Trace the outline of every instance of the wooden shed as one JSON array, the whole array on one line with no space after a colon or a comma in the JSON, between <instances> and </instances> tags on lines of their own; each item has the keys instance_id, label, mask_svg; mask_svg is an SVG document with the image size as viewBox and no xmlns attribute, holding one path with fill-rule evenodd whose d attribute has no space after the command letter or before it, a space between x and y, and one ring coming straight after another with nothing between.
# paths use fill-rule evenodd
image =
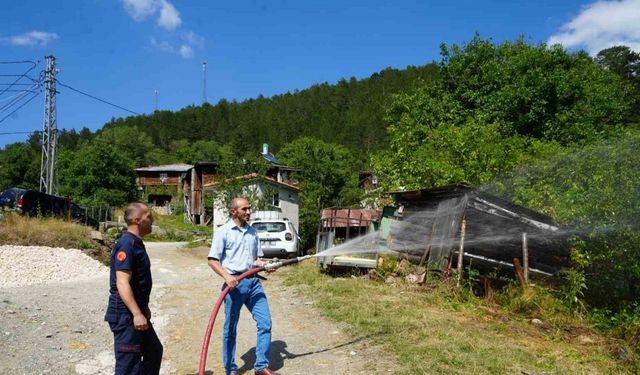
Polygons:
<instances>
[{"instance_id":1,"label":"wooden shed","mask_svg":"<svg viewBox=\"0 0 640 375\"><path fill-rule=\"evenodd\" d=\"M402 250L432 268L446 270L457 265L459 254L463 255L461 261L482 266L512 268L518 263L533 273L549 276L556 275L564 268L570 266L569 251L566 240L569 233L556 225L550 217L500 198L473 187L461 185L455 185L440 188L398 192L391 193L396 203L396 219L400 222L406 222L407 231L395 230L389 240L391 250ZM415 246L416 241L409 243L407 239L423 238L419 246Z\"/></svg>"}]
</instances>

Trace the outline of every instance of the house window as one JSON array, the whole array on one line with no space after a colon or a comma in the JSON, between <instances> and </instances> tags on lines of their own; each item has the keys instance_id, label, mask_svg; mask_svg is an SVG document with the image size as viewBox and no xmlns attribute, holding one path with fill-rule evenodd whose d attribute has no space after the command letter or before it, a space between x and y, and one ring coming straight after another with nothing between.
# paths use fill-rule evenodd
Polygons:
<instances>
[{"instance_id":1,"label":"house window","mask_svg":"<svg viewBox=\"0 0 640 375\"><path fill-rule=\"evenodd\" d=\"M166 173L160 173L160 179L161 183L166 183L166 182L168 179L168 174Z\"/></svg>"},{"instance_id":2,"label":"house window","mask_svg":"<svg viewBox=\"0 0 640 375\"><path fill-rule=\"evenodd\" d=\"M277 207L279 207L279 192L275 192L272 196L272 206Z\"/></svg>"}]
</instances>

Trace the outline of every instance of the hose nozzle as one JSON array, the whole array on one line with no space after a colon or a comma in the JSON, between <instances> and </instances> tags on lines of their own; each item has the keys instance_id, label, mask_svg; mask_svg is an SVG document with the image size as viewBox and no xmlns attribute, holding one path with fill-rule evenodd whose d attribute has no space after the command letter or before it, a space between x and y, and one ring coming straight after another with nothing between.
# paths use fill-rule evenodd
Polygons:
<instances>
[{"instance_id":1,"label":"hose nozzle","mask_svg":"<svg viewBox=\"0 0 640 375\"><path fill-rule=\"evenodd\" d=\"M265 271L267 271L274 270L283 266L289 265L301 262L302 261L308 259L312 258L311 257L310 255L305 255L307 256L298 257L285 260L280 260L276 258L274 258L272 262L268 264L263 267Z\"/></svg>"}]
</instances>

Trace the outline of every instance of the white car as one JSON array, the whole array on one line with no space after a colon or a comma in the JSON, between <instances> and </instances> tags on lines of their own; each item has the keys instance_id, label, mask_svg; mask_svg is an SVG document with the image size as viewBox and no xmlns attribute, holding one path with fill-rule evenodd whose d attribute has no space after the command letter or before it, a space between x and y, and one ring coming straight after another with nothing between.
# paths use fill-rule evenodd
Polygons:
<instances>
[{"instance_id":1,"label":"white car","mask_svg":"<svg viewBox=\"0 0 640 375\"><path fill-rule=\"evenodd\" d=\"M251 225L257 230L263 252L265 257L292 258L300 255L301 240L292 223L286 219L259 219L251 221Z\"/></svg>"}]
</instances>

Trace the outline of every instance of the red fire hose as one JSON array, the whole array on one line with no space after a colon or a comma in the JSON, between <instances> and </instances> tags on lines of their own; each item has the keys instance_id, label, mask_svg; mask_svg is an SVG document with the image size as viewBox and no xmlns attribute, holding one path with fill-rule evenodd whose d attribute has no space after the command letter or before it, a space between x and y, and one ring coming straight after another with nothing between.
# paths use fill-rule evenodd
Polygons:
<instances>
[{"instance_id":1,"label":"red fire hose","mask_svg":"<svg viewBox=\"0 0 640 375\"><path fill-rule=\"evenodd\" d=\"M199 370L198 375L204 375L209 344L215 321L221 306L226 296L231 289L227 286L222 292L215 304L206 329L204 339L201 350ZM311 256L304 256L282 261L276 259L272 262L262 267L257 267L243 273L236 278L239 281L261 271L266 271L273 270L286 265L297 263L303 260L311 258Z\"/></svg>"}]
</instances>

